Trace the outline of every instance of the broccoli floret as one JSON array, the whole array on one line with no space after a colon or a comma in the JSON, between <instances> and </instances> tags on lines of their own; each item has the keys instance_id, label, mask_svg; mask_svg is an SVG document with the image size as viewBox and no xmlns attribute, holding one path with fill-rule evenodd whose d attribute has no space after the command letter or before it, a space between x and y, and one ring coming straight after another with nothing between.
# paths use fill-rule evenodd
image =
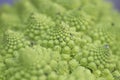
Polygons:
<instances>
[{"instance_id":1,"label":"broccoli floret","mask_svg":"<svg viewBox=\"0 0 120 80\"><path fill-rule=\"evenodd\" d=\"M2 34L2 38L1 45L2 43L1 48L2 55L7 57L14 56L14 54L13 53L18 50L22 48L26 47L30 45L30 42L26 40L23 34L15 31L10 30L6 30L8 31L4 32L3 36Z\"/></svg>"},{"instance_id":2,"label":"broccoli floret","mask_svg":"<svg viewBox=\"0 0 120 80\"><path fill-rule=\"evenodd\" d=\"M26 31L25 35L29 37L28 38L32 39L33 40L38 41L39 39L43 34L44 33L50 28L54 26L55 24L50 17L45 16L47 15L36 13L31 13L28 18L25 24L26 26L25 32Z\"/></svg>"}]
</instances>

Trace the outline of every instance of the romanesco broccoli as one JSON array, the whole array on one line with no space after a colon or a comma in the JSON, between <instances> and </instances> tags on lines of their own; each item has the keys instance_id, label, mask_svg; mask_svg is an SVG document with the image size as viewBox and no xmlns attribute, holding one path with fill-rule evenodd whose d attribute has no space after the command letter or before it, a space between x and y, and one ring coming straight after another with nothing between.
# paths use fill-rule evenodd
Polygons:
<instances>
[{"instance_id":1,"label":"romanesco broccoli","mask_svg":"<svg viewBox=\"0 0 120 80\"><path fill-rule=\"evenodd\" d=\"M113 10L111 4L106 3L104 0L21 0L11 6L9 5L3 5L0 9L0 80L120 80L120 64L119 59L120 61L120 31L119 33L120 27L120 14L116 11Z\"/></svg>"}]
</instances>

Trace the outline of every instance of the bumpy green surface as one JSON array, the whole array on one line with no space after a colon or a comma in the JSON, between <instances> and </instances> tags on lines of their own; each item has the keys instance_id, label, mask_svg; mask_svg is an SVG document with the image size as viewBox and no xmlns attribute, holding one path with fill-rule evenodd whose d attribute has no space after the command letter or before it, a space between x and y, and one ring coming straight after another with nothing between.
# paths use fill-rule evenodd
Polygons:
<instances>
[{"instance_id":1,"label":"bumpy green surface","mask_svg":"<svg viewBox=\"0 0 120 80\"><path fill-rule=\"evenodd\" d=\"M105 1L99 0L23 0L11 6L7 5L0 7L0 80L120 80L120 40L120 14L112 9L111 4L106 3Z\"/></svg>"}]
</instances>

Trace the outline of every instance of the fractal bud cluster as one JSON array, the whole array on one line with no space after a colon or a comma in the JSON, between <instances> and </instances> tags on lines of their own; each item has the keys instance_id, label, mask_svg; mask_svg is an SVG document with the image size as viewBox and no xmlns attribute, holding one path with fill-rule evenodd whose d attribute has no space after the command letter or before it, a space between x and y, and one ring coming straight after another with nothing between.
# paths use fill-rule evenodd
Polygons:
<instances>
[{"instance_id":1,"label":"fractal bud cluster","mask_svg":"<svg viewBox=\"0 0 120 80\"><path fill-rule=\"evenodd\" d=\"M108 3L103 0L22 0L10 6L11 5L4 5L0 7L0 80L120 80L120 13L119 13L113 9L112 5Z\"/></svg>"}]
</instances>

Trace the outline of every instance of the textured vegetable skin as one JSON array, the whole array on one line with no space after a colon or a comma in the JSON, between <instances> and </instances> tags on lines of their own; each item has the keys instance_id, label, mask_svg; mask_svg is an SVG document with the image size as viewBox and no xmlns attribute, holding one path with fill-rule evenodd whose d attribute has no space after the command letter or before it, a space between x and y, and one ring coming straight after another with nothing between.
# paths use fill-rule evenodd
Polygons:
<instances>
[{"instance_id":1,"label":"textured vegetable skin","mask_svg":"<svg viewBox=\"0 0 120 80\"><path fill-rule=\"evenodd\" d=\"M0 66L0 80L120 80L120 48L119 50L120 42L120 37L119 39L120 34L119 29L120 31L120 22L119 24L120 15L117 11L113 11L111 5L101 0L91 0L93 1L87 0L23 0L11 6L5 5L0 8Z\"/></svg>"}]
</instances>

